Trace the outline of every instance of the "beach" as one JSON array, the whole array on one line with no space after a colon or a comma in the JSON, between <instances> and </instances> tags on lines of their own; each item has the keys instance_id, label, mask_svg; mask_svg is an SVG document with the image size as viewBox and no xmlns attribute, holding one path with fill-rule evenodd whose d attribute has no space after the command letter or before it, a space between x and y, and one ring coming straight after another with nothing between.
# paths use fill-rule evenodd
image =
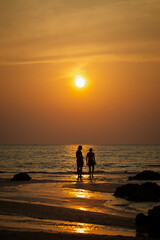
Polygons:
<instances>
[{"instance_id":1,"label":"beach","mask_svg":"<svg viewBox=\"0 0 160 240\"><path fill-rule=\"evenodd\" d=\"M99 183L94 180L90 181L86 174L81 181L77 180L77 176L67 176L62 180L57 178L52 180L33 179L29 182L10 182L10 178L2 178L0 181L1 185L0 190L0 203L1 207L0 214L0 228L2 239L84 239L141 239L137 234L135 227L135 213L124 212L123 209L113 209L103 203L113 197L112 195L118 184L108 183Z\"/></svg>"},{"instance_id":2,"label":"beach","mask_svg":"<svg viewBox=\"0 0 160 240\"><path fill-rule=\"evenodd\" d=\"M155 239L148 236L146 232L141 232L136 228L135 221L136 215L141 212L147 214L148 210L160 204L157 202L140 202L128 201L124 199L115 197L114 193L117 187L129 183L128 178L143 170L148 169L160 172L159 158L160 156L160 150L159 146L130 146L88 145L83 146L83 155L85 156L89 148L92 146L96 154L96 162L94 178L90 178L87 165L84 163L82 179L78 179L76 171L76 162L75 153L78 145L7 145L5 146L0 146L0 170L0 233L3 239L66 239L110 239L114 240L119 239ZM18 172L27 172L32 179L29 181L11 181L12 177ZM155 182L160 185L160 180ZM135 184L139 181L131 181Z\"/></svg>"}]
</instances>

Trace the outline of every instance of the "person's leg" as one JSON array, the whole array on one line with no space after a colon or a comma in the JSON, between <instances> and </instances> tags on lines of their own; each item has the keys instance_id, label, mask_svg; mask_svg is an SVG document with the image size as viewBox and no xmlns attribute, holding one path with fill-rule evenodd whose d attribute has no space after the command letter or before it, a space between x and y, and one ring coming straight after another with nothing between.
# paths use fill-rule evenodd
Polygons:
<instances>
[{"instance_id":1,"label":"person's leg","mask_svg":"<svg viewBox=\"0 0 160 240\"><path fill-rule=\"evenodd\" d=\"M92 176L93 178L94 169L94 165L92 165Z\"/></svg>"},{"instance_id":2,"label":"person's leg","mask_svg":"<svg viewBox=\"0 0 160 240\"><path fill-rule=\"evenodd\" d=\"M80 168L80 179L82 176L82 165Z\"/></svg>"},{"instance_id":3,"label":"person's leg","mask_svg":"<svg viewBox=\"0 0 160 240\"><path fill-rule=\"evenodd\" d=\"M78 178L80 177L80 168L81 167L77 166L77 170Z\"/></svg>"},{"instance_id":4,"label":"person's leg","mask_svg":"<svg viewBox=\"0 0 160 240\"><path fill-rule=\"evenodd\" d=\"M89 165L89 176L90 174L89 178L91 179L91 165Z\"/></svg>"}]
</instances>

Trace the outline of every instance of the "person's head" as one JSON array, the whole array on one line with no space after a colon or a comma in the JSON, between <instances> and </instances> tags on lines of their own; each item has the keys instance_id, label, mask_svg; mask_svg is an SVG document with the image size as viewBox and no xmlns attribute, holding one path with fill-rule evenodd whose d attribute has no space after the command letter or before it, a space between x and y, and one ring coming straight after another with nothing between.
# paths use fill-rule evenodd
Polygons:
<instances>
[{"instance_id":1,"label":"person's head","mask_svg":"<svg viewBox=\"0 0 160 240\"><path fill-rule=\"evenodd\" d=\"M82 150L82 146L80 144L78 147L78 150Z\"/></svg>"},{"instance_id":2,"label":"person's head","mask_svg":"<svg viewBox=\"0 0 160 240\"><path fill-rule=\"evenodd\" d=\"M92 152L93 150L94 149L90 148L89 151Z\"/></svg>"}]
</instances>

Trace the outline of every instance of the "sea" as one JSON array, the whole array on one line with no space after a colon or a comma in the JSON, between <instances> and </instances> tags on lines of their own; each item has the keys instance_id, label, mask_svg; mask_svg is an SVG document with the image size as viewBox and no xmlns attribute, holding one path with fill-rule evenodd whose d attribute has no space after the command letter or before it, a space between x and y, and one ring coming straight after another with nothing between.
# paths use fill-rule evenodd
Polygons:
<instances>
[{"instance_id":1,"label":"sea","mask_svg":"<svg viewBox=\"0 0 160 240\"><path fill-rule=\"evenodd\" d=\"M76 152L79 145L0 145L0 180L7 180L8 184L1 188L0 195L1 200L24 202L37 204L57 206L66 208L77 209L81 211L89 211L129 217L135 218L136 214L142 212L147 215L148 210L160 204L157 202L139 202L129 201L115 197L113 191L109 192L105 191L106 186L115 186L132 182L127 179L144 170L151 170L160 173L160 145L82 145L82 151L84 159L84 163L82 179L78 179L76 171ZM1 216L1 221L0 226L6 228L11 226L18 228L21 221L23 224L23 228L30 229L42 229L45 223L45 229L57 231L64 231L85 233L106 234L113 235L120 234L123 236L137 236L136 229L130 229L126 228L122 229L104 225L92 225L87 226L83 223L74 223L65 221L48 223L44 221L40 222L40 219L21 219L13 219L17 216L7 216ZM92 146L96 160L94 178L90 179L86 162L86 157L87 153ZM29 184L13 184L9 181L15 174L20 172L25 172L29 174L33 181ZM155 181L159 186L160 181ZM134 180L132 183L139 182Z\"/></svg>"},{"instance_id":2,"label":"sea","mask_svg":"<svg viewBox=\"0 0 160 240\"><path fill-rule=\"evenodd\" d=\"M78 145L0 145L0 172L1 176L8 174L14 174L20 172L26 172L35 176L40 176L44 178L55 175L61 174L62 175L71 174L75 174L76 170L76 153ZM121 180L126 179L131 175L133 175L144 170L152 170L160 173L160 145L82 145L83 148L82 151L84 159L84 164L83 171L85 175L88 171L88 168L85 162L86 155L90 147L92 147L96 158L95 175L102 175L109 181L115 181L119 182L121 178Z\"/></svg>"},{"instance_id":3,"label":"sea","mask_svg":"<svg viewBox=\"0 0 160 240\"><path fill-rule=\"evenodd\" d=\"M149 209L159 204L160 203L139 203L131 202L121 199L117 199L111 194L94 192L90 191L84 190L85 183L98 184L104 184L104 189L106 183L117 184L126 184L131 182L127 178L145 170L151 170L160 173L160 145L82 145L82 151L84 159L83 175L80 184L83 183L83 189L80 189L82 185L76 185L77 191L76 200L77 202L77 197L84 197L105 200L107 201L103 205L103 211L105 206L110 209L119 210L136 214L142 212L146 214ZM12 192L8 190L8 197L16 199L23 195L23 200L28 199L29 194L36 197L42 197L42 201L45 203L53 203L58 196L58 189L61 189L61 193L59 192L58 204L62 203L64 207L66 203L64 193L68 195L68 189L58 187L58 181L62 187L62 183L77 183L76 162L76 152L79 145L0 145L0 178L12 178L14 174L21 172L25 172L29 174L32 179L43 181L53 180L57 184L46 185L39 184L39 192L37 188L38 185L33 185L32 190L30 185L27 189L27 186L23 186L21 190L21 195L19 194L20 188L15 191L15 187ZM91 183L89 179L88 168L85 161L87 153L92 146L95 155L96 161L94 177ZM6 198L6 195L2 193L0 197ZM160 185L160 181L155 181L156 183ZM131 181L134 183L140 183L137 181ZM41 196L42 190L43 188L43 197ZM44 197L46 191L46 199Z\"/></svg>"}]
</instances>

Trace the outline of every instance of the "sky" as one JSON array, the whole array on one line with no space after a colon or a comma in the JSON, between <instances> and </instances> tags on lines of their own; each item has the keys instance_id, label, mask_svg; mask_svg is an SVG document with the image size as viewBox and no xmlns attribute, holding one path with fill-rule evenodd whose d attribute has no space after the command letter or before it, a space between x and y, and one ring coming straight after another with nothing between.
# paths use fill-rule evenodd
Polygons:
<instances>
[{"instance_id":1,"label":"sky","mask_svg":"<svg viewBox=\"0 0 160 240\"><path fill-rule=\"evenodd\" d=\"M160 13L160 0L154 0L44 0L0 0L0 134L0 144L160 144ZM87 80L84 88L78 88L75 84L75 76L81 76Z\"/></svg>"}]
</instances>

